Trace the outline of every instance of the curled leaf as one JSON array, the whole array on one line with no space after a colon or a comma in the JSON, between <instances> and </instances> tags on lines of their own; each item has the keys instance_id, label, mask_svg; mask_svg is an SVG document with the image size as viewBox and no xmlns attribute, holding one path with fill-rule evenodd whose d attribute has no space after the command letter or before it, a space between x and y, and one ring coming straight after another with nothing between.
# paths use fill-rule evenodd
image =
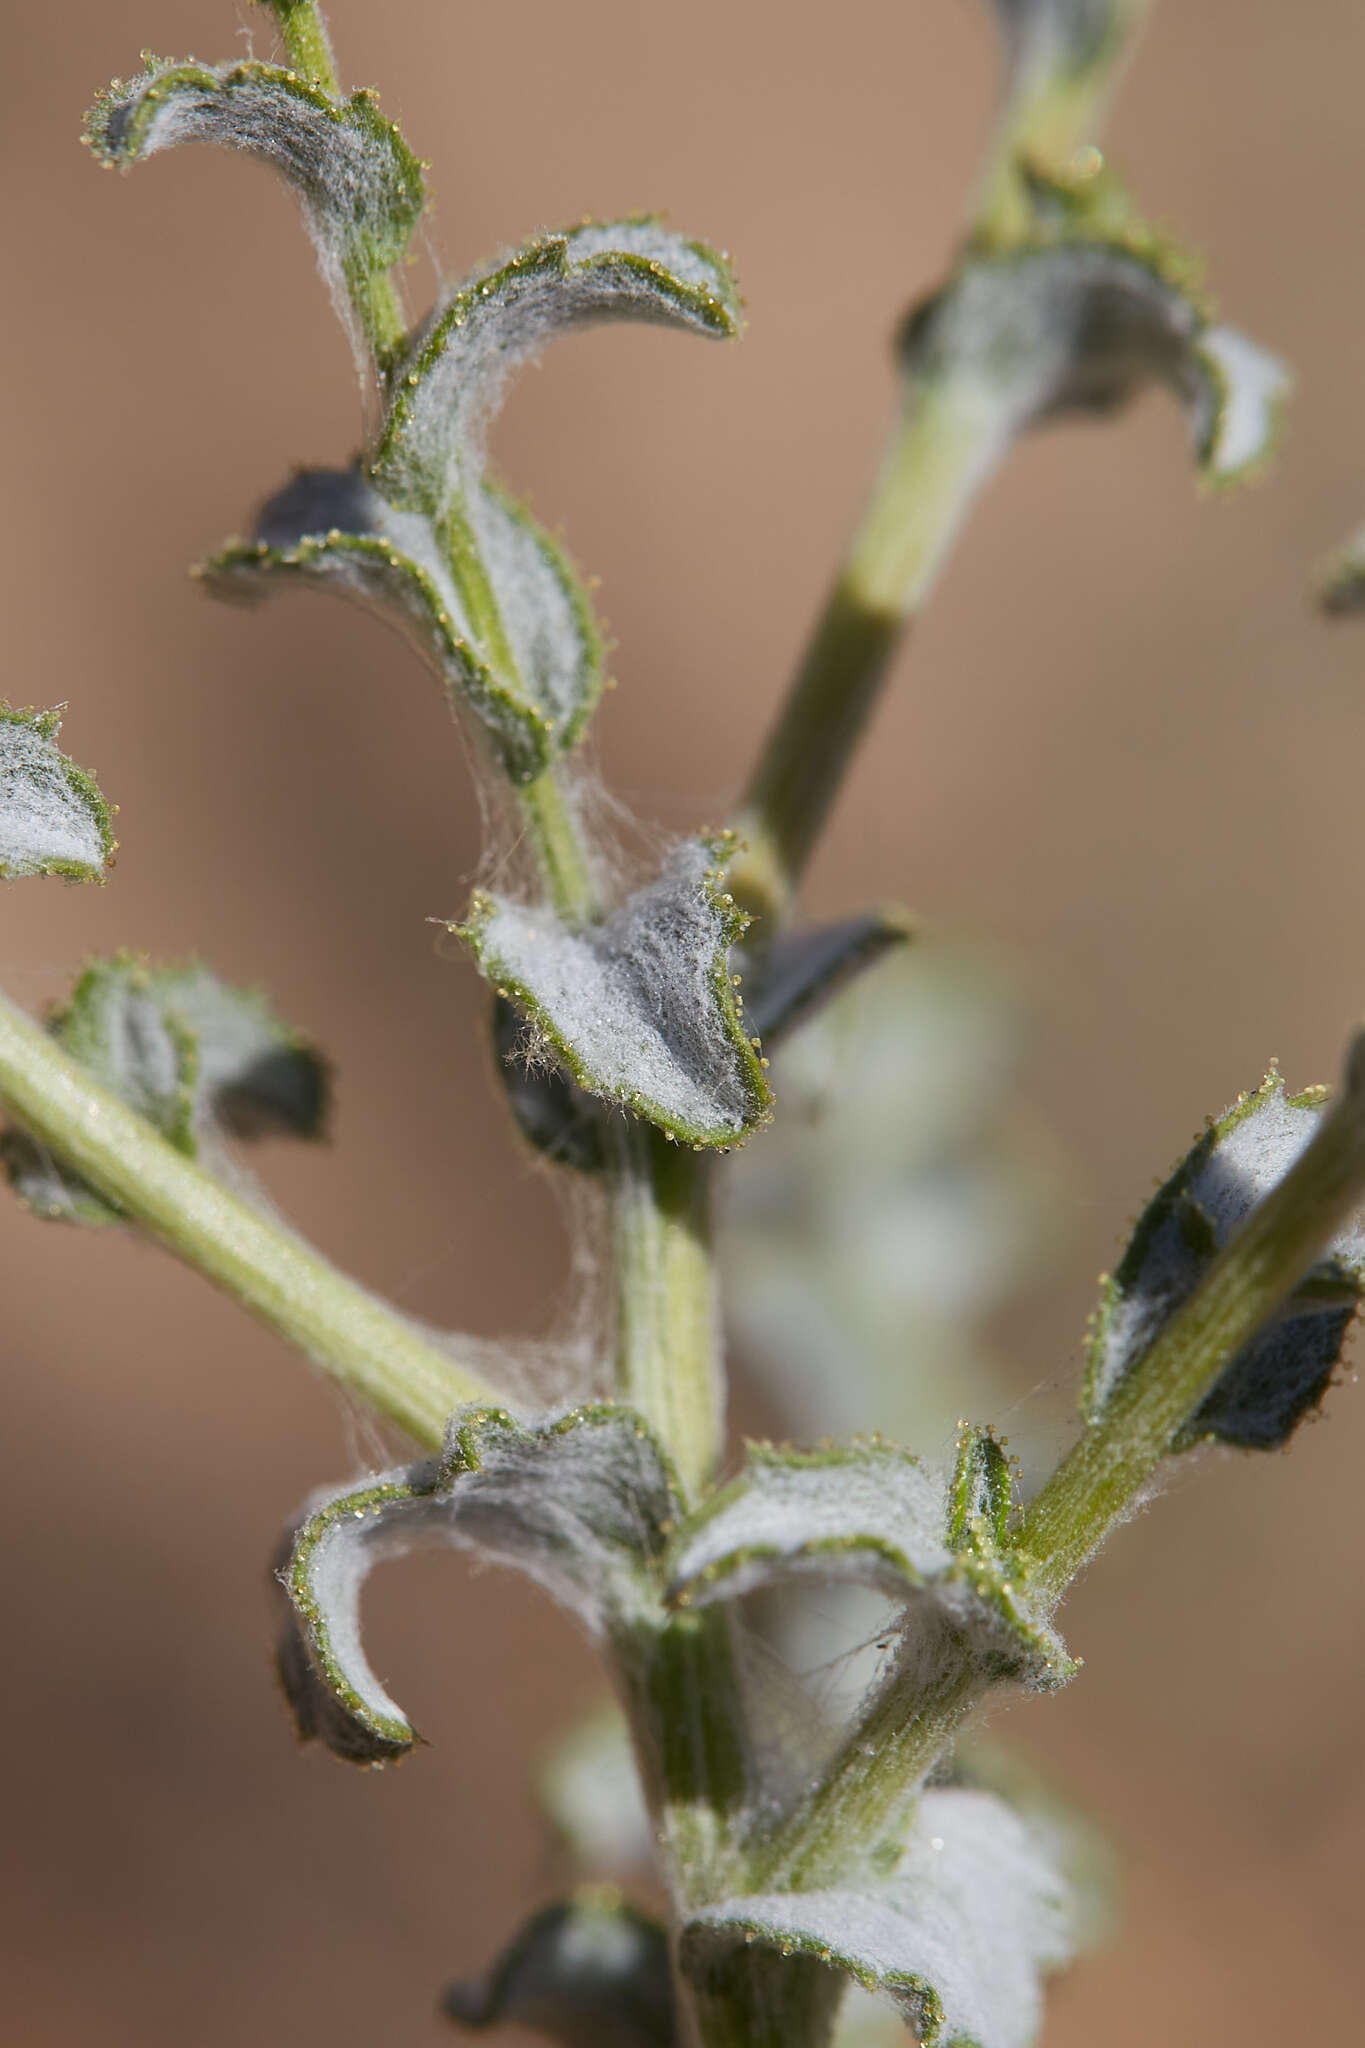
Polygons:
<instances>
[{"instance_id":1,"label":"curled leaf","mask_svg":"<svg viewBox=\"0 0 1365 2048\"><path fill-rule=\"evenodd\" d=\"M739 298L727 261L713 250L663 229L655 219L642 218L610 223L590 223L528 243L491 271L462 284L431 316L395 375L394 394L371 469L381 490L395 504L437 515L457 489L469 487L482 471L482 434L509 374L556 335L615 320L641 321L722 336L734 335L740 326Z\"/></svg>"},{"instance_id":2,"label":"curled leaf","mask_svg":"<svg viewBox=\"0 0 1365 2048\"><path fill-rule=\"evenodd\" d=\"M701 1909L684 1928L682 1966L703 1991L741 1948L757 1945L783 1955L810 1958L889 1998L926 2048L1029 2048L1041 2020L1041 1979L1068 1961L1073 1949L1073 1904L1049 1850L1023 1819L987 1792L947 1788L924 1793L894 1872L881 1878L868 1874L842 1888L736 1897Z\"/></svg>"},{"instance_id":3,"label":"curled leaf","mask_svg":"<svg viewBox=\"0 0 1365 2048\"><path fill-rule=\"evenodd\" d=\"M529 1921L482 1980L452 1984L441 2001L444 2014L459 2025L474 2031L504 2025L526 2027L570 2048L674 2048L679 2039L673 1997L668 1938L662 1927L608 1892L584 1892L571 1901L546 1907Z\"/></svg>"},{"instance_id":4,"label":"curled leaf","mask_svg":"<svg viewBox=\"0 0 1365 2048\"><path fill-rule=\"evenodd\" d=\"M902 911L886 908L821 925L781 932L761 956L757 969L750 977L747 1006L749 1026L772 1047L842 991L859 973L875 965L890 950L905 944L914 937L912 923Z\"/></svg>"},{"instance_id":5,"label":"curled leaf","mask_svg":"<svg viewBox=\"0 0 1365 2048\"><path fill-rule=\"evenodd\" d=\"M280 1653L281 1676L303 1738L318 1737L347 1760L376 1764L407 1752L417 1739L414 1729L372 1671L360 1641L358 1600L373 1564L425 1542L453 1545L522 1569L574 1613L594 1637L609 1635L624 1649L660 1615L656 1574L665 1532L679 1512L673 1476L647 1428L633 1410L607 1406L581 1408L551 1424L525 1429L500 1409L458 1410L441 1457L385 1474L315 1505L298 1528L280 1577L291 1610Z\"/></svg>"},{"instance_id":6,"label":"curled leaf","mask_svg":"<svg viewBox=\"0 0 1365 2048\"><path fill-rule=\"evenodd\" d=\"M327 1071L319 1055L298 1034L275 1018L260 993L232 989L199 964L157 969L129 952L88 966L66 1007L53 1014L48 1027L59 1043L181 1151L194 1158L206 1134L215 1129L241 1139L277 1134L317 1139L324 1129L327 1104ZM44 1217L86 1222L113 1221L117 1212L24 1133L9 1132L0 1145L11 1183L26 1205Z\"/></svg>"},{"instance_id":7,"label":"curled leaf","mask_svg":"<svg viewBox=\"0 0 1365 2048\"><path fill-rule=\"evenodd\" d=\"M387 270L402 259L425 202L421 167L396 127L382 116L367 90L340 102L288 70L252 60L216 67L151 59L137 78L115 82L100 95L87 118L87 137L99 162L125 169L160 150L185 141L204 141L236 149L270 164L296 189L324 277L340 317L355 330L348 299L375 273Z\"/></svg>"},{"instance_id":8,"label":"curled leaf","mask_svg":"<svg viewBox=\"0 0 1365 2048\"><path fill-rule=\"evenodd\" d=\"M1106 1281L1089 1337L1083 1407L1088 1420L1095 1420L1178 1308L1191 1296L1217 1254L1264 1195L1281 1180L1318 1129L1327 1092L1318 1088L1290 1097L1273 1069L1256 1091L1241 1097L1199 1140L1145 1208L1118 1268ZM1340 1235L1285 1303L1278 1317L1231 1360L1185 1430L1184 1445L1212 1439L1249 1449L1278 1449L1325 1395L1365 1288L1365 1232L1357 1223Z\"/></svg>"},{"instance_id":9,"label":"curled leaf","mask_svg":"<svg viewBox=\"0 0 1365 2048\"><path fill-rule=\"evenodd\" d=\"M61 725L60 711L17 710L0 701L0 880L52 875L80 881L100 881L115 850L108 807L91 777L62 754L55 743Z\"/></svg>"},{"instance_id":10,"label":"curled leaf","mask_svg":"<svg viewBox=\"0 0 1365 2048\"><path fill-rule=\"evenodd\" d=\"M922 1637L950 1641L954 1658L975 1657L985 1682L1022 1683L1041 1691L1062 1685L1075 1669L1059 1638L1022 1590L1022 1574L1009 1549L1010 1473L990 1433L964 1430L951 1480L897 1448L877 1441L811 1453L752 1446L741 1474L680 1526L669 1554L669 1599L678 1606L703 1605L807 1577L865 1585L904 1606L906 1646L912 1664L927 1654Z\"/></svg>"},{"instance_id":11,"label":"curled leaf","mask_svg":"<svg viewBox=\"0 0 1365 2048\"><path fill-rule=\"evenodd\" d=\"M1184 406L1201 475L1212 485L1231 485L1259 467L1273 447L1289 376L1278 360L1232 329L1210 324L1169 263L1117 240L1080 238L1022 245L1000 254L970 256L947 287L910 314L901 343L909 404L935 401L952 405L992 429L983 467L991 467L1015 436L1042 421L1074 413L1109 412L1151 382L1163 383Z\"/></svg>"},{"instance_id":12,"label":"curled leaf","mask_svg":"<svg viewBox=\"0 0 1365 2048\"><path fill-rule=\"evenodd\" d=\"M606 1160L600 1108L562 1066L537 1058L536 1030L507 997L494 997L493 1016L494 1049L506 1098L517 1127L534 1148L556 1164L585 1172L600 1171Z\"/></svg>"},{"instance_id":13,"label":"curled leaf","mask_svg":"<svg viewBox=\"0 0 1365 2048\"><path fill-rule=\"evenodd\" d=\"M687 841L675 850L657 879L632 895L604 923L572 931L545 906L522 906L484 893L476 896L464 927L452 927L468 942L485 976L525 1014L548 1055L560 1060L584 1090L634 1110L674 1137L696 1145L730 1147L769 1116L769 1097L756 1046L746 1034L728 967L728 950L745 928L748 920L720 888L728 837Z\"/></svg>"},{"instance_id":14,"label":"curled leaf","mask_svg":"<svg viewBox=\"0 0 1365 2048\"><path fill-rule=\"evenodd\" d=\"M601 638L582 584L555 540L493 482L478 483L469 510L477 547L500 601L496 627L474 613L452 570L449 547L424 514L399 510L383 498L359 469L301 471L260 509L253 541L231 543L196 571L213 595L254 602L282 581L299 581L373 609L407 636L441 680L453 709L468 706L514 781L527 781L577 742L603 686L604 660Z\"/></svg>"}]
</instances>

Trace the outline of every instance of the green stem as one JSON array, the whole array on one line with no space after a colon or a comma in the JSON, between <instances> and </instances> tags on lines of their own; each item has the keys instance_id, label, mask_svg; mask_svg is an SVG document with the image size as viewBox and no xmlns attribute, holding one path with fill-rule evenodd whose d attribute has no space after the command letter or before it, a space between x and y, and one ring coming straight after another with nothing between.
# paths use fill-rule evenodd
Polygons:
<instances>
[{"instance_id":1,"label":"green stem","mask_svg":"<svg viewBox=\"0 0 1365 2048\"><path fill-rule=\"evenodd\" d=\"M317 85L331 97L338 97L340 90L333 56L324 20L314 0L265 0L276 21L292 67L302 78Z\"/></svg>"},{"instance_id":2,"label":"green stem","mask_svg":"<svg viewBox=\"0 0 1365 2048\"><path fill-rule=\"evenodd\" d=\"M1078 152L1099 133L1110 98L1137 39L1151 0L1113 0L1111 24L1087 62L1071 70L1051 61L1045 69L1018 67L997 120L973 206L972 234L981 242L1000 247L1025 237L1033 228L1033 211L1021 164L1061 179L1075 170Z\"/></svg>"},{"instance_id":3,"label":"green stem","mask_svg":"<svg viewBox=\"0 0 1365 2048\"><path fill-rule=\"evenodd\" d=\"M616 1364L618 1393L647 1418L669 1450L685 1487L692 1493L709 1482L719 1458L723 1394L718 1352L719 1321L712 1259L709 1160L668 1141L654 1128L632 1118L613 1127L612 1199L617 1301Z\"/></svg>"},{"instance_id":4,"label":"green stem","mask_svg":"<svg viewBox=\"0 0 1365 2048\"><path fill-rule=\"evenodd\" d=\"M1285 1178L1267 1195L1214 1262L1204 1281L1124 1379L1105 1407L1033 1501L1020 1528L1017 1545L1028 1586L1042 1599L1057 1599L1115 1522L1129 1511L1231 1359L1274 1315L1353 1212L1365 1202L1365 1036L1361 1033L1349 1053L1343 1094Z\"/></svg>"},{"instance_id":5,"label":"green stem","mask_svg":"<svg viewBox=\"0 0 1365 2048\"><path fill-rule=\"evenodd\" d=\"M166 1247L425 1445L439 1446L449 1412L466 1401L491 1398L483 1382L444 1356L402 1317L336 1271L318 1253L242 1200L169 1143L11 1003L0 997L0 1104L36 1139Z\"/></svg>"},{"instance_id":6,"label":"green stem","mask_svg":"<svg viewBox=\"0 0 1365 2048\"><path fill-rule=\"evenodd\" d=\"M1000 453L998 429L977 411L964 408L946 387L936 392L913 390L891 439L876 484L787 699L765 745L735 825L744 847L729 868L728 889L756 916L785 917L868 720L876 707L907 622L923 604L973 501Z\"/></svg>"},{"instance_id":7,"label":"green stem","mask_svg":"<svg viewBox=\"0 0 1365 2048\"><path fill-rule=\"evenodd\" d=\"M884 1840L901 1846L908 1814L928 1773L948 1749L985 1685L979 1664L945 1621L934 1629L928 1619L917 1635L875 1690L819 1784L776 1831L752 1845L746 1864L752 1889L814 1890L840 1881L852 1866Z\"/></svg>"}]
</instances>

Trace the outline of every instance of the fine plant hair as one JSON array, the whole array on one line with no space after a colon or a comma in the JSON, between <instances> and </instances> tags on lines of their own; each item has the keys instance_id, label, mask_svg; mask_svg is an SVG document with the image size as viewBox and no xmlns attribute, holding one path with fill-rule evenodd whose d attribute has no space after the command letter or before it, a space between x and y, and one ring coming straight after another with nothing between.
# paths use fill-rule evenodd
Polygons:
<instances>
[{"instance_id":1,"label":"fine plant hair","mask_svg":"<svg viewBox=\"0 0 1365 2048\"><path fill-rule=\"evenodd\" d=\"M316 1140L328 1123L328 1063L258 992L229 988L205 965L114 954L87 964L67 1001L38 1023L0 998L0 1158L32 1217L158 1240L411 1439L411 1460L324 1488L299 1509L276 1555L281 1689L300 1736L368 1770L406 1758L421 1738L366 1656L360 1598L375 1563L431 1542L519 1569L566 1609L602 1656L616 1711L579 1730L546 1799L596 1869L603 1840L623 1870L647 1847L664 1915L586 1884L533 1914L479 1976L447 1987L440 2009L456 2029L523 2025L574 2048L860 2048L911 2037L939 2048L1025 2048L1041 2027L1046 1979L1072 1962L1104 1915L1087 1824L970 1731L996 1700L1066 1685L1080 1668L1057 1629L1058 1606L1105 1536L1206 1446L1281 1450L1333 1385L1365 1284L1365 1033L1349 1042L1341 1086L1290 1091L1274 1069L1217 1116L1148 1202L1092 1313L1076 1442L1030 1495L994 1426L964 1419L949 1453L877 1437L728 1449L715 1200L738 1147L770 1144L782 1114L768 1061L925 940L888 905L810 925L799 909L804 872L909 623L922 608L977 496L1026 431L1115 410L1153 384L1182 408L1199 481L1221 492L1267 465L1290 380L1278 358L1214 315L1191 257L1150 223L1095 144L1144 0L995 0L1005 71L996 128L950 273L898 328L899 399L884 454L806 650L731 819L670 843L594 783L582 750L606 679L604 634L576 563L489 467L486 434L512 376L561 333L627 319L717 341L740 335L744 307L727 255L652 216L576 223L505 252L413 316L398 284L425 211L424 165L368 89L346 94L314 0L265 0L284 59L157 59L98 95L86 131L96 161L119 170L191 140L263 158L292 186L362 380L367 440L360 456L266 481L253 523L196 570L207 593L251 605L291 585L336 594L394 624L432 673L462 731L484 828L481 883L448 935L487 984L488 1033L515 1135L571 1190L573 1289L553 1342L496 1344L426 1330L335 1269L262 1199L235 1149L268 1135ZM109 805L61 746L57 711L0 707L0 877L103 881L114 851ZM840 1703L812 1696L786 1655L811 1585L875 1595L882 1622L862 1688ZM1357 536L1330 571L1324 602L1342 613L1365 605L1365 544Z\"/></svg>"}]
</instances>

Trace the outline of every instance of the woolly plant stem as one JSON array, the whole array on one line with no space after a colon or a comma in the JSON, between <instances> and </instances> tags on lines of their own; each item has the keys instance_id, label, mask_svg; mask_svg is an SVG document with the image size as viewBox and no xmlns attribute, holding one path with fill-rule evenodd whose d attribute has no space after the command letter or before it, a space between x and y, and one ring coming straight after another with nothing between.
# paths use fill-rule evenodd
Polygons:
<instances>
[{"instance_id":1,"label":"woolly plant stem","mask_svg":"<svg viewBox=\"0 0 1365 2048\"><path fill-rule=\"evenodd\" d=\"M314 0L264 0L276 22L293 71L335 100L342 95L326 25ZM364 269L346 275L349 300L380 372L392 363L406 337L407 326L398 293L387 271Z\"/></svg>"},{"instance_id":2,"label":"woolly plant stem","mask_svg":"<svg viewBox=\"0 0 1365 2048\"><path fill-rule=\"evenodd\" d=\"M439 1448L450 1411L467 1401L497 1398L475 1375L449 1360L403 1318L337 1271L317 1252L252 1207L166 1140L5 998L0 997L0 1103L31 1135L176 1255L424 1445Z\"/></svg>"},{"instance_id":3,"label":"woolly plant stem","mask_svg":"<svg viewBox=\"0 0 1365 2048\"><path fill-rule=\"evenodd\" d=\"M1129 1514L1230 1360L1267 1324L1365 1198L1365 1033L1359 1034L1349 1053L1342 1096L1299 1159L1216 1258L1202 1284L1171 1320L1034 1500L1015 1539L1021 1589L1039 1611L1051 1608L1109 1530ZM969 1656L934 1658L932 1678L922 1684L898 1666L879 1685L827 1774L780 1831L755 1847L750 1866L756 1885L781 1880L792 1888L816 1888L889 1835L972 1708L979 1679Z\"/></svg>"}]
</instances>

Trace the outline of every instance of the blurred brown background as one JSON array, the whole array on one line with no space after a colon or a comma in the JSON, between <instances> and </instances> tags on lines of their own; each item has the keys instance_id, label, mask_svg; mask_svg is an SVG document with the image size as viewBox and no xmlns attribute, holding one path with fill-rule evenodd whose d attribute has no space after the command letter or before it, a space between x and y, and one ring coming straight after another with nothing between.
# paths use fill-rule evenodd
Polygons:
<instances>
[{"instance_id":1,"label":"blurred brown background","mask_svg":"<svg viewBox=\"0 0 1365 2048\"><path fill-rule=\"evenodd\" d=\"M1208 251L1224 308L1294 363L1301 389L1274 482L1224 505L1197 500L1180 420L1155 397L1114 425L1040 435L987 498L849 788L812 885L820 909L892 895L1019 962L1043 1019L1027 1091L1076 1159L1067 1263L1009 1330L1020 1398L1072 1376L1094 1277L1155 1173L1275 1053L1295 1083L1329 1077L1365 999L1364 630L1321 626L1305 596L1310 568L1365 511L1365 267L1359 242L1365 18L1353 0L1207 0L1159 9L1112 126L1113 150L1155 212ZM300 597L248 615L209 605L183 575L298 461L339 460L359 438L355 380L288 200L255 165L186 149L123 181L97 172L75 141L81 108L144 47L213 59L271 43L261 15L229 0L74 0L7 11L5 408L7 695L71 705L66 741L121 804L119 869L103 893L34 885L5 893L4 984L35 1008L62 991L84 953L126 943L171 956L195 948L323 1039L341 1076L333 1147L265 1161L271 1189L326 1249L423 1318L485 1332L546 1326L564 1265L555 1200L510 1145L478 1045L483 992L423 920L462 909L478 828L460 747L423 672L379 627ZM153 1250L49 1229L3 1210L5 1417L0 1625L8 1664L0 2034L25 2046L435 2041L438 1983L477 1966L556 1879L520 1762L597 1689L591 1656L530 1589L447 1558L389 1574L370 1606L377 1657L435 1745L400 1772L365 1776L294 1749L270 1676L264 1566L281 1523L311 1487L354 1470L367 1441L285 1349ZM885 340L899 308L943 269L991 102L996 61L981 0L846 0L843 6L335 3L331 15L346 80L373 83L434 167L435 237L452 272L542 223L657 204L735 253L753 322L742 349L616 331L564 345L518 389L497 439L501 465L601 576L622 684L598 720L600 763L615 790L670 829L723 817L797 648L875 452L892 393ZM1123 1845L1130 1892L1121 1942L1054 1992L1048 2044L1347 2039L1364 1990L1356 1877L1365 1835L1360 1394L1347 1387L1286 1459L1209 1461L1113 1544L1070 1607L1066 1633L1088 1668L1063 1698L1015 1708L1003 1732L1069 1776Z\"/></svg>"}]
</instances>

